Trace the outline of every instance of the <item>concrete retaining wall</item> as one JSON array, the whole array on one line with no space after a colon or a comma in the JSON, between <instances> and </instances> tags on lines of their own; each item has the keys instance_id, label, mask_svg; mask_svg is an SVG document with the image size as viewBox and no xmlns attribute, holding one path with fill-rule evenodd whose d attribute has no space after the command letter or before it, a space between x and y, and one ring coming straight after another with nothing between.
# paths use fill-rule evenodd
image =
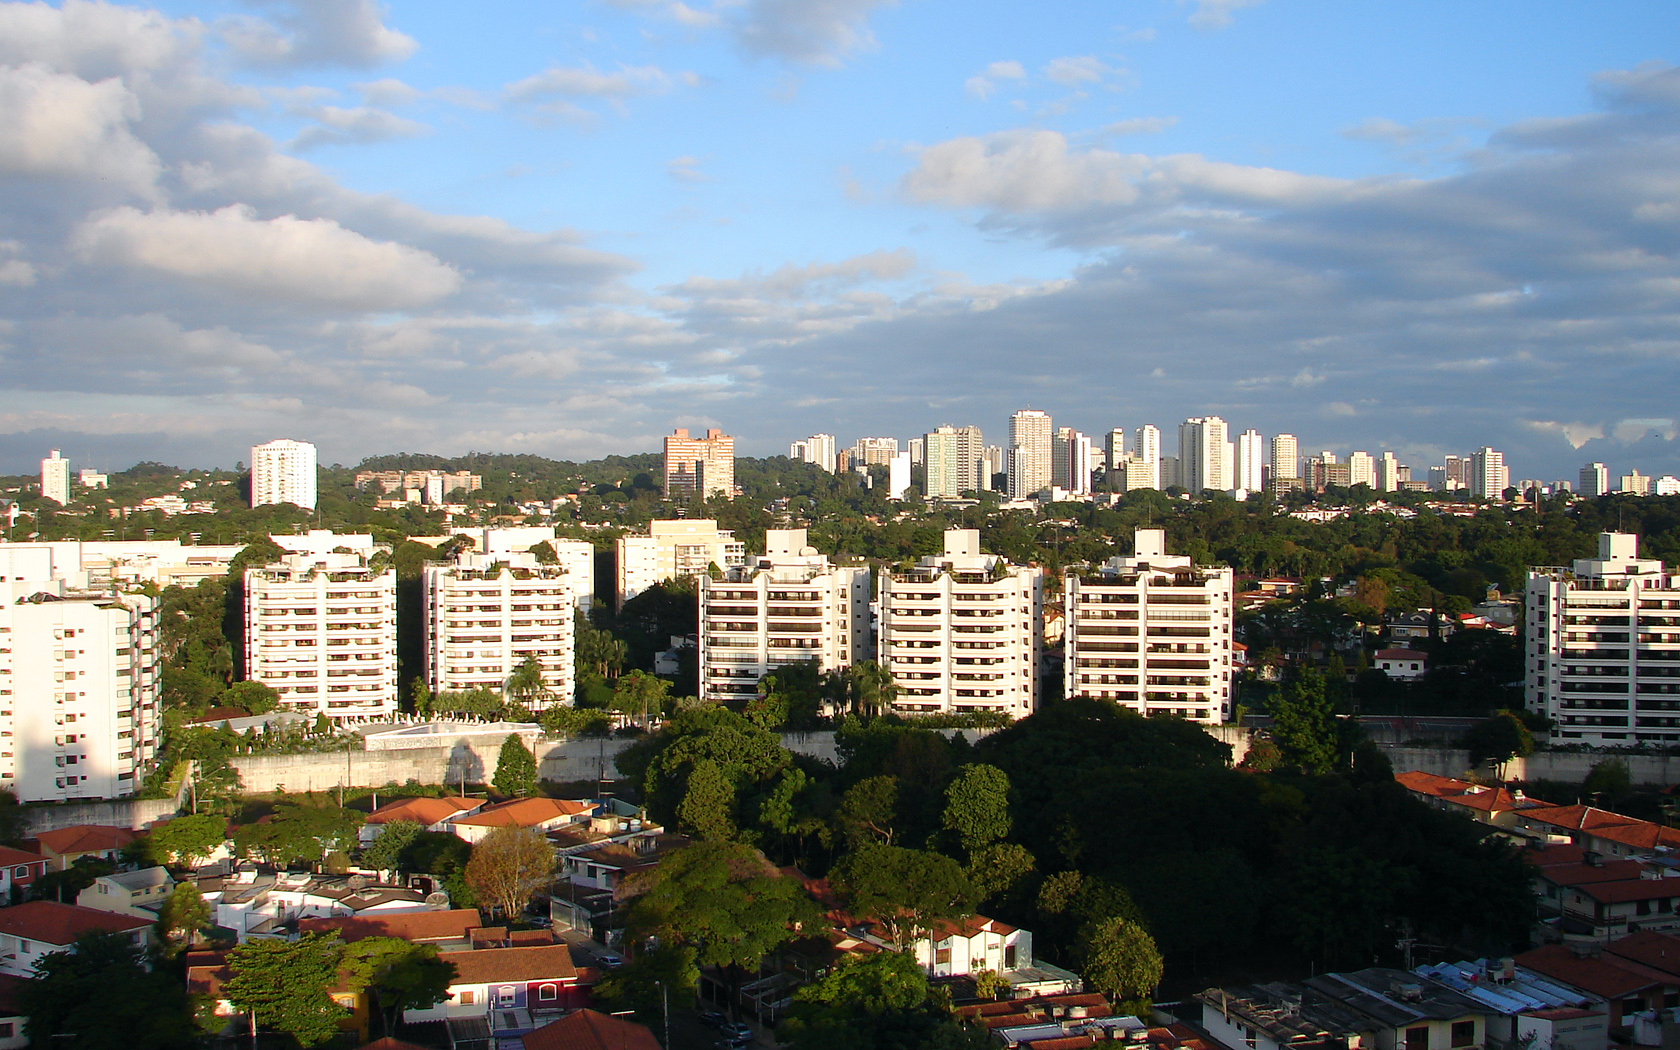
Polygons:
<instances>
[{"instance_id":1,"label":"concrete retaining wall","mask_svg":"<svg viewBox=\"0 0 1680 1050\"><path fill-rule=\"evenodd\" d=\"M493 775L501 742L465 738L435 747L290 755L239 755L229 763L238 772L245 790L254 793L323 791L340 787L375 787L412 780L426 784L483 783ZM633 741L621 738L538 741L535 749L539 762L539 777L553 781L593 780L603 775L616 779L613 757Z\"/></svg>"},{"instance_id":2,"label":"concrete retaining wall","mask_svg":"<svg viewBox=\"0 0 1680 1050\"><path fill-rule=\"evenodd\" d=\"M118 800L28 805L20 809L25 833L29 835L84 824L114 826L134 830L145 828L176 813L179 807L173 799L122 799Z\"/></svg>"},{"instance_id":3,"label":"concrete retaining wall","mask_svg":"<svg viewBox=\"0 0 1680 1050\"><path fill-rule=\"evenodd\" d=\"M1596 763L1612 757L1618 758L1627 765L1632 782L1637 785L1672 785L1680 782L1680 756L1633 754L1609 751L1587 752L1539 751L1526 758L1515 758L1506 764L1503 773L1506 780L1549 780L1572 783L1582 782ZM1384 746L1383 750L1397 773L1415 770L1463 779L1472 772L1467 750L1454 749ZM1487 773L1489 768L1484 765L1479 772Z\"/></svg>"}]
</instances>

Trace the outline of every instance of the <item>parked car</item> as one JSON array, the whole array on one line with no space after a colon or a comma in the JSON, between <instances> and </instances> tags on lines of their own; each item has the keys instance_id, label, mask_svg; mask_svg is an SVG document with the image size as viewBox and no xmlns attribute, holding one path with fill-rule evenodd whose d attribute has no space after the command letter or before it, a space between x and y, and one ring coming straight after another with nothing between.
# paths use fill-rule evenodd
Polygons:
<instances>
[{"instance_id":1,"label":"parked car","mask_svg":"<svg viewBox=\"0 0 1680 1050\"><path fill-rule=\"evenodd\" d=\"M615 969L624 966L624 960L619 956L609 951L601 951L596 954L596 961L598 966L603 969Z\"/></svg>"},{"instance_id":2,"label":"parked car","mask_svg":"<svg viewBox=\"0 0 1680 1050\"><path fill-rule=\"evenodd\" d=\"M735 1022L725 1022L719 1026L721 1033L725 1039L743 1045L751 1041L753 1036L752 1030L745 1023Z\"/></svg>"},{"instance_id":3,"label":"parked car","mask_svg":"<svg viewBox=\"0 0 1680 1050\"><path fill-rule=\"evenodd\" d=\"M715 1028L721 1028L728 1020L727 1015L721 1011L710 1009L698 1011L698 1018L702 1024Z\"/></svg>"},{"instance_id":4,"label":"parked car","mask_svg":"<svg viewBox=\"0 0 1680 1050\"><path fill-rule=\"evenodd\" d=\"M713 1044L713 1050L744 1050L751 1045L751 1035L744 1037L727 1037L720 1039Z\"/></svg>"}]
</instances>

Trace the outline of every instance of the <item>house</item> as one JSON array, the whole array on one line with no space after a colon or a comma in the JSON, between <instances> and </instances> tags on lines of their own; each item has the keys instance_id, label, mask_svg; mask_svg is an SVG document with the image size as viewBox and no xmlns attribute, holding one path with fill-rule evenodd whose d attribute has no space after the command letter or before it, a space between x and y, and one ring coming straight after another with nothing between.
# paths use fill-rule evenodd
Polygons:
<instances>
[{"instance_id":1,"label":"house","mask_svg":"<svg viewBox=\"0 0 1680 1050\"><path fill-rule=\"evenodd\" d=\"M302 918L298 923L299 934L322 932L334 933L347 943L371 937L391 937L417 944L430 944L444 951L465 949L471 946L471 932L481 926L481 919L476 909L407 911L391 914L378 912L367 914Z\"/></svg>"},{"instance_id":2,"label":"house","mask_svg":"<svg viewBox=\"0 0 1680 1050\"><path fill-rule=\"evenodd\" d=\"M0 1050L20 1050L30 1044L25 1032L27 1017L20 1012L19 993L28 982L22 977L11 975L0 975Z\"/></svg>"},{"instance_id":3,"label":"house","mask_svg":"<svg viewBox=\"0 0 1680 1050\"><path fill-rule=\"evenodd\" d=\"M50 901L31 901L0 910L0 973L26 977L32 976L36 962L46 955L71 948L79 936L94 931L105 931L123 935L141 948L148 945L154 921Z\"/></svg>"},{"instance_id":4,"label":"house","mask_svg":"<svg viewBox=\"0 0 1680 1050\"><path fill-rule=\"evenodd\" d=\"M229 879L199 879L199 891L214 908L215 924L234 931L242 942L249 937L283 935L285 926L311 918L429 911L422 891L373 883L360 876L323 876L301 873L259 874L256 869L242 867Z\"/></svg>"},{"instance_id":5,"label":"house","mask_svg":"<svg viewBox=\"0 0 1680 1050\"><path fill-rule=\"evenodd\" d=\"M966 1023L986 1030L996 1043L1021 1050L1085 1050L1119 1044L1142 1050L1224 1050L1184 1024L1152 1025L1132 1015L1116 1015L1109 1001L1098 993L1080 993L968 1005L956 1009L953 1014Z\"/></svg>"},{"instance_id":6,"label":"house","mask_svg":"<svg viewBox=\"0 0 1680 1050\"><path fill-rule=\"evenodd\" d=\"M1517 1025L1518 1044L1544 1050L1606 1050L1608 1043L1608 1025L1604 1011L1565 1007L1528 1011L1519 1015Z\"/></svg>"},{"instance_id":7,"label":"house","mask_svg":"<svg viewBox=\"0 0 1680 1050\"><path fill-rule=\"evenodd\" d=\"M570 946L553 942L547 931L534 931L516 943L503 930L500 937L480 938L471 950L445 952L442 957L457 968L446 1001L424 1010L406 1010L405 1019L410 1022L443 1021L449 1026L452 1040L481 1039L493 1044L529 1033L569 1011L589 1004L589 993L571 959ZM551 943L521 943L547 936Z\"/></svg>"},{"instance_id":8,"label":"house","mask_svg":"<svg viewBox=\"0 0 1680 1050\"><path fill-rule=\"evenodd\" d=\"M82 907L111 912L149 921L156 921L160 907L173 891L175 882L163 867L152 867L130 872L120 872L96 878L93 884L81 891L77 898L77 904Z\"/></svg>"},{"instance_id":9,"label":"house","mask_svg":"<svg viewBox=\"0 0 1680 1050\"><path fill-rule=\"evenodd\" d=\"M423 797L401 799L376 808L368 817L358 833L363 846L370 845L388 823L407 821L420 824L425 831L440 832L447 830L447 824L451 819L476 813L484 806L486 800L455 797L438 798Z\"/></svg>"},{"instance_id":10,"label":"house","mask_svg":"<svg viewBox=\"0 0 1680 1050\"><path fill-rule=\"evenodd\" d=\"M975 915L960 919L940 921L910 944L909 951L931 977L966 976L984 970L1000 973L1016 969L1022 962L1030 962L1032 958L1031 934L985 916Z\"/></svg>"},{"instance_id":11,"label":"house","mask_svg":"<svg viewBox=\"0 0 1680 1050\"><path fill-rule=\"evenodd\" d=\"M1491 1045L1513 1045L1526 1022L1531 1028L1540 1028L1550 1024L1541 1015L1554 1010L1594 1010L1601 1004L1577 990L1517 964L1508 958L1450 962L1416 967L1415 973L1447 985L1470 998L1488 1005L1498 1013L1489 1013L1487 1035ZM1576 1034L1575 1026L1567 1023L1565 1035ZM1600 1010L1600 1032L1607 1030ZM1525 1022L1526 1015L1537 1015Z\"/></svg>"},{"instance_id":12,"label":"house","mask_svg":"<svg viewBox=\"0 0 1680 1050\"><path fill-rule=\"evenodd\" d=\"M76 860L87 857L118 863L121 850L139 837L134 831L124 828L96 825L77 825L39 833L35 837L41 853L50 863L50 870L59 871L68 869Z\"/></svg>"},{"instance_id":13,"label":"house","mask_svg":"<svg viewBox=\"0 0 1680 1050\"><path fill-rule=\"evenodd\" d=\"M1626 857L1637 853L1680 848L1680 832L1646 821L1587 806L1529 806L1514 815L1513 828L1536 838L1563 834L1576 844L1609 857Z\"/></svg>"},{"instance_id":14,"label":"house","mask_svg":"<svg viewBox=\"0 0 1680 1050\"><path fill-rule=\"evenodd\" d=\"M1387 648L1376 651L1373 667L1384 672L1391 678L1402 680L1409 680L1421 678L1427 669L1427 654L1418 650L1403 648Z\"/></svg>"},{"instance_id":15,"label":"house","mask_svg":"<svg viewBox=\"0 0 1680 1050\"><path fill-rule=\"evenodd\" d=\"M1626 1026L1635 1014L1646 1010L1662 1008L1671 996L1680 995L1680 977L1649 968L1597 945L1546 945L1514 957L1516 964L1578 991L1582 996L1584 1009L1603 1008L1610 1029Z\"/></svg>"},{"instance_id":16,"label":"house","mask_svg":"<svg viewBox=\"0 0 1680 1050\"><path fill-rule=\"evenodd\" d=\"M1203 1027L1224 1045L1262 1050L1308 1046L1366 1046L1382 1050L1446 1050L1488 1046L1488 1019L1499 1011L1431 978L1394 969L1372 968L1353 972L1320 974L1299 984L1279 983L1230 990L1211 988L1194 997L1201 1004Z\"/></svg>"},{"instance_id":17,"label":"house","mask_svg":"<svg viewBox=\"0 0 1680 1050\"><path fill-rule=\"evenodd\" d=\"M40 855L9 847L0 846L0 900L11 900L14 888L20 891L47 873L50 861Z\"/></svg>"},{"instance_id":18,"label":"house","mask_svg":"<svg viewBox=\"0 0 1680 1050\"><path fill-rule=\"evenodd\" d=\"M660 1045L648 1027L589 1009L582 1009L525 1034L521 1038L524 1050L660 1050Z\"/></svg>"},{"instance_id":19,"label":"house","mask_svg":"<svg viewBox=\"0 0 1680 1050\"><path fill-rule=\"evenodd\" d=\"M469 815L451 818L445 822L445 830L474 845L495 829L502 827L525 827L547 831L570 824L586 822L595 809L593 802L534 797L513 800L486 807Z\"/></svg>"},{"instance_id":20,"label":"house","mask_svg":"<svg viewBox=\"0 0 1680 1050\"><path fill-rule=\"evenodd\" d=\"M1409 771L1395 776L1395 780L1423 801L1435 808L1468 816L1481 822L1509 829L1516 827L1516 815L1519 811L1550 808L1549 804L1527 798L1523 793L1419 771Z\"/></svg>"}]
</instances>

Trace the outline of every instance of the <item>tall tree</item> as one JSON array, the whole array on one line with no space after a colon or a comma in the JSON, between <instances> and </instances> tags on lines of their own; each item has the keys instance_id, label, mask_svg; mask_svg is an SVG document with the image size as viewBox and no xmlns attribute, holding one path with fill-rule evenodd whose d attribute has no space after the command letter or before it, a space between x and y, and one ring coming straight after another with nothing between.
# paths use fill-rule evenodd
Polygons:
<instances>
[{"instance_id":1,"label":"tall tree","mask_svg":"<svg viewBox=\"0 0 1680 1050\"><path fill-rule=\"evenodd\" d=\"M947 788L943 821L945 829L955 835L965 855L972 857L983 848L1007 837L1012 827L1009 811L1010 782L1008 776L995 766L977 763L964 767Z\"/></svg>"},{"instance_id":2,"label":"tall tree","mask_svg":"<svg viewBox=\"0 0 1680 1050\"><path fill-rule=\"evenodd\" d=\"M1085 979L1090 986L1116 1002L1147 1000L1161 980L1164 969L1162 959L1149 933L1139 925L1122 917L1114 917L1091 924L1080 934Z\"/></svg>"},{"instance_id":3,"label":"tall tree","mask_svg":"<svg viewBox=\"0 0 1680 1050\"><path fill-rule=\"evenodd\" d=\"M973 905L974 889L960 863L941 854L886 845L867 845L846 855L831 872L830 882L853 913L878 921L888 928L894 942L902 946L911 943L937 920L967 914Z\"/></svg>"},{"instance_id":4,"label":"tall tree","mask_svg":"<svg viewBox=\"0 0 1680 1050\"><path fill-rule=\"evenodd\" d=\"M889 707L897 697L899 689L889 669L876 661L866 660L854 663L847 673L855 712L861 715L875 715Z\"/></svg>"},{"instance_id":5,"label":"tall tree","mask_svg":"<svg viewBox=\"0 0 1680 1050\"><path fill-rule=\"evenodd\" d=\"M534 754L527 748L518 734L509 734L503 742L499 751L496 770L492 779L492 786L503 795L514 796L527 796L535 790L538 780L538 768Z\"/></svg>"},{"instance_id":6,"label":"tall tree","mask_svg":"<svg viewBox=\"0 0 1680 1050\"><path fill-rule=\"evenodd\" d=\"M346 946L343 952L343 966L353 979L368 990L381 1017L383 1035L392 1035L408 1009L427 1009L448 999L450 985L457 973L454 963L441 958L436 946L415 944L397 938L374 937L360 940Z\"/></svg>"},{"instance_id":7,"label":"tall tree","mask_svg":"<svg viewBox=\"0 0 1680 1050\"><path fill-rule=\"evenodd\" d=\"M647 726L649 710L662 711L669 696L671 683L640 670L633 670L622 676L615 683L610 704L612 709L635 715L639 723Z\"/></svg>"},{"instance_id":8,"label":"tall tree","mask_svg":"<svg viewBox=\"0 0 1680 1050\"><path fill-rule=\"evenodd\" d=\"M294 942L274 940L250 940L230 951L227 964L232 976L223 984L223 994L240 1010L252 1015L254 1028L287 1033L305 1048L333 1039L346 1012L329 997L339 978L340 949L326 934L307 934Z\"/></svg>"},{"instance_id":9,"label":"tall tree","mask_svg":"<svg viewBox=\"0 0 1680 1050\"><path fill-rule=\"evenodd\" d=\"M1271 735L1280 752L1282 763L1309 773L1327 773L1335 768L1337 752L1337 728L1333 702L1323 675L1313 668L1305 668L1293 681L1286 683L1269 705L1273 721Z\"/></svg>"},{"instance_id":10,"label":"tall tree","mask_svg":"<svg viewBox=\"0 0 1680 1050\"><path fill-rule=\"evenodd\" d=\"M535 892L551 883L556 864L554 851L543 832L533 828L502 827L494 830L474 846L465 873L465 879L479 899L499 910L506 920L516 918Z\"/></svg>"},{"instance_id":11,"label":"tall tree","mask_svg":"<svg viewBox=\"0 0 1680 1050\"><path fill-rule=\"evenodd\" d=\"M404 850L423 832L423 826L416 821L398 820L386 823L374 840L362 852L361 861L365 866L382 871L399 869Z\"/></svg>"},{"instance_id":12,"label":"tall tree","mask_svg":"<svg viewBox=\"0 0 1680 1050\"><path fill-rule=\"evenodd\" d=\"M219 814L205 814L179 816L153 827L149 834L152 853L160 860L190 865L197 859L207 857L227 840L227 819Z\"/></svg>"},{"instance_id":13,"label":"tall tree","mask_svg":"<svg viewBox=\"0 0 1680 1050\"><path fill-rule=\"evenodd\" d=\"M212 914L210 907L201 895L196 883L188 880L177 884L160 909L157 929L161 940L166 944L190 946L194 935L210 925Z\"/></svg>"},{"instance_id":14,"label":"tall tree","mask_svg":"<svg viewBox=\"0 0 1680 1050\"><path fill-rule=\"evenodd\" d=\"M542 667L534 655L528 655L514 669L504 684L504 693L520 703L529 706L532 701L543 698L548 692L544 680Z\"/></svg>"},{"instance_id":15,"label":"tall tree","mask_svg":"<svg viewBox=\"0 0 1680 1050\"><path fill-rule=\"evenodd\" d=\"M184 987L165 972L148 970L144 951L123 935L95 931L78 938L73 951L51 953L37 962L34 977L19 989L17 1011L28 1018L25 1029L32 1046L67 1046L89 1050L166 1050L193 1045L197 1034Z\"/></svg>"}]
</instances>

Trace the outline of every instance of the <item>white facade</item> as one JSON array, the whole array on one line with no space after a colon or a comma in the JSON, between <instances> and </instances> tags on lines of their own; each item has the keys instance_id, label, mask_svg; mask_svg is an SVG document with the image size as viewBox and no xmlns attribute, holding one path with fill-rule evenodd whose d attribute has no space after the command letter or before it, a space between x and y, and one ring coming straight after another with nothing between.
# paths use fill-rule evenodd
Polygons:
<instances>
[{"instance_id":1,"label":"white facade","mask_svg":"<svg viewBox=\"0 0 1680 1050\"><path fill-rule=\"evenodd\" d=\"M1233 572L1230 568L1199 568L1188 557L1165 555L1163 530L1139 529L1133 556L1113 558L1095 573L1066 575L1064 582L1067 612L1064 696L1104 699L1146 715L1174 715L1203 724L1220 724L1230 718Z\"/></svg>"},{"instance_id":2,"label":"white facade","mask_svg":"<svg viewBox=\"0 0 1680 1050\"><path fill-rule=\"evenodd\" d=\"M1112 428L1105 437L1104 450L1104 467L1107 472L1118 472L1121 464L1127 455L1127 431L1123 428Z\"/></svg>"},{"instance_id":3,"label":"white facade","mask_svg":"<svg viewBox=\"0 0 1680 1050\"><path fill-rule=\"evenodd\" d=\"M1606 464L1599 462L1593 462L1582 467L1579 473L1579 482L1578 491L1582 496L1590 498L1604 495L1609 492L1609 478Z\"/></svg>"},{"instance_id":4,"label":"white facade","mask_svg":"<svg viewBox=\"0 0 1680 1050\"><path fill-rule=\"evenodd\" d=\"M907 450L896 454L888 461L888 478L887 499L902 501L911 483L911 455Z\"/></svg>"},{"instance_id":5,"label":"white facade","mask_svg":"<svg viewBox=\"0 0 1680 1050\"><path fill-rule=\"evenodd\" d=\"M1147 462L1135 459L1128 459L1121 463L1122 474L1121 490L1128 493L1139 489L1156 489L1160 487L1160 464Z\"/></svg>"},{"instance_id":6,"label":"white facade","mask_svg":"<svg viewBox=\"0 0 1680 1050\"><path fill-rule=\"evenodd\" d=\"M91 468L84 468L78 472L78 482L82 487L103 489L108 488L108 475Z\"/></svg>"},{"instance_id":7,"label":"white facade","mask_svg":"<svg viewBox=\"0 0 1680 1050\"><path fill-rule=\"evenodd\" d=\"M689 499L695 496L732 498L734 490L734 438L715 428L707 429L705 437L691 437L687 429L678 429L664 439L664 493L669 500Z\"/></svg>"},{"instance_id":8,"label":"white facade","mask_svg":"<svg viewBox=\"0 0 1680 1050\"><path fill-rule=\"evenodd\" d=\"M965 491L982 491L990 488L990 472L986 462L986 450L980 428L973 426L956 427L944 425L925 435L923 442L926 471L926 497L931 498L957 498Z\"/></svg>"},{"instance_id":9,"label":"white facade","mask_svg":"<svg viewBox=\"0 0 1680 1050\"><path fill-rule=\"evenodd\" d=\"M1279 433L1271 440L1271 477L1275 479L1282 478L1300 478L1298 443L1295 434Z\"/></svg>"},{"instance_id":10,"label":"white facade","mask_svg":"<svg viewBox=\"0 0 1680 1050\"><path fill-rule=\"evenodd\" d=\"M1392 451L1384 451L1376 463L1376 481L1374 486L1377 490L1390 492L1398 491L1401 478L1401 467Z\"/></svg>"},{"instance_id":11,"label":"white facade","mask_svg":"<svg viewBox=\"0 0 1680 1050\"><path fill-rule=\"evenodd\" d=\"M57 502L62 506L70 503L70 462L62 458L58 449L52 449L49 458L41 460L41 495Z\"/></svg>"},{"instance_id":12,"label":"white facade","mask_svg":"<svg viewBox=\"0 0 1680 1050\"><path fill-rule=\"evenodd\" d=\"M766 555L727 571L721 579L699 576L699 638L700 700L705 701L748 700L757 695L759 679L779 667L814 660L822 671L844 669L869 655L870 573L866 567L835 566L806 543L806 529L766 530Z\"/></svg>"},{"instance_id":13,"label":"white facade","mask_svg":"<svg viewBox=\"0 0 1680 1050\"><path fill-rule=\"evenodd\" d=\"M42 551L27 555L0 550L0 700L0 785L14 791L23 802L110 798L135 793L145 764L156 757L160 732L155 599L140 593L119 595L79 593L51 575Z\"/></svg>"},{"instance_id":14,"label":"white facade","mask_svg":"<svg viewBox=\"0 0 1680 1050\"><path fill-rule=\"evenodd\" d=\"M892 437L862 437L857 440L851 449L853 466L887 465L899 451L899 439Z\"/></svg>"},{"instance_id":15,"label":"white facade","mask_svg":"<svg viewBox=\"0 0 1680 1050\"><path fill-rule=\"evenodd\" d=\"M292 554L271 565L245 570L245 619L246 677L276 689L283 710L323 714L336 721L381 718L396 712L397 705L396 616L396 570L373 571L361 555L328 553L323 555Z\"/></svg>"},{"instance_id":16,"label":"white facade","mask_svg":"<svg viewBox=\"0 0 1680 1050\"><path fill-rule=\"evenodd\" d=\"M1363 484L1374 489L1376 485L1376 461L1367 451L1355 450L1348 456L1349 478L1349 487L1354 485Z\"/></svg>"},{"instance_id":17,"label":"white facade","mask_svg":"<svg viewBox=\"0 0 1680 1050\"><path fill-rule=\"evenodd\" d=\"M1234 488L1234 450L1228 438L1227 424L1220 416L1188 418L1179 428L1179 485L1194 495L1209 490L1224 492Z\"/></svg>"},{"instance_id":18,"label":"white facade","mask_svg":"<svg viewBox=\"0 0 1680 1050\"><path fill-rule=\"evenodd\" d=\"M1505 491L1509 487L1509 472L1503 460L1503 454L1489 447L1484 447L1473 453L1469 458L1467 483L1473 498L1502 499Z\"/></svg>"},{"instance_id":19,"label":"white facade","mask_svg":"<svg viewBox=\"0 0 1680 1050\"><path fill-rule=\"evenodd\" d=\"M802 440L793 442L790 446L789 457L799 461L812 463L831 473L835 472L837 460L837 449L835 436L827 434L816 434Z\"/></svg>"},{"instance_id":20,"label":"white facade","mask_svg":"<svg viewBox=\"0 0 1680 1050\"><path fill-rule=\"evenodd\" d=\"M664 580L704 575L713 563L724 569L746 563L745 545L734 539L733 532L718 530L716 521L708 519L677 519L651 521L649 536L624 536L617 541L617 600L620 605L649 587Z\"/></svg>"},{"instance_id":21,"label":"white facade","mask_svg":"<svg viewBox=\"0 0 1680 1050\"><path fill-rule=\"evenodd\" d=\"M251 503L252 507L290 503L304 509L315 509L317 504L317 448L310 442L281 439L253 447L251 463Z\"/></svg>"},{"instance_id":22,"label":"white facade","mask_svg":"<svg viewBox=\"0 0 1680 1050\"><path fill-rule=\"evenodd\" d=\"M1256 430L1250 429L1241 434L1236 441L1235 488L1257 493L1264 485L1264 460L1266 449L1265 441Z\"/></svg>"},{"instance_id":23,"label":"white facade","mask_svg":"<svg viewBox=\"0 0 1680 1050\"><path fill-rule=\"evenodd\" d=\"M1015 412L1010 418L1008 453L1008 495L1011 500L1030 499L1052 484L1053 433L1051 416L1045 412L1029 409Z\"/></svg>"},{"instance_id":24,"label":"white facade","mask_svg":"<svg viewBox=\"0 0 1680 1050\"><path fill-rule=\"evenodd\" d=\"M531 553L464 554L452 565L427 565L424 575L426 602L425 679L433 692L486 688L500 692L515 669L531 656L541 665L544 685L554 699L528 701L534 709L571 702L574 691L574 592L571 578L562 565L541 565Z\"/></svg>"},{"instance_id":25,"label":"white facade","mask_svg":"<svg viewBox=\"0 0 1680 1050\"><path fill-rule=\"evenodd\" d=\"M591 541L556 537L552 526L519 526L482 529L466 533L474 540L477 551L490 555L521 554L530 552L532 547L546 543L554 550L559 564L567 574L576 606L586 613L592 608L595 572L595 548Z\"/></svg>"},{"instance_id":26,"label":"white facade","mask_svg":"<svg viewBox=\"0 0 1680 1050\"><path fill-rule=\"evenodd\" d=\"M978 530L946 530L943 556L929 556L908 570L883 573L880 578L880 662L890 671L900 690L894 708L901 712L1001 711L1020 719L1036 709L1038 693L1037 675L1043 647L1043 574L1040 568L1009 565L1000 557L980 553Z\"/></svg>"}]
</instances>

